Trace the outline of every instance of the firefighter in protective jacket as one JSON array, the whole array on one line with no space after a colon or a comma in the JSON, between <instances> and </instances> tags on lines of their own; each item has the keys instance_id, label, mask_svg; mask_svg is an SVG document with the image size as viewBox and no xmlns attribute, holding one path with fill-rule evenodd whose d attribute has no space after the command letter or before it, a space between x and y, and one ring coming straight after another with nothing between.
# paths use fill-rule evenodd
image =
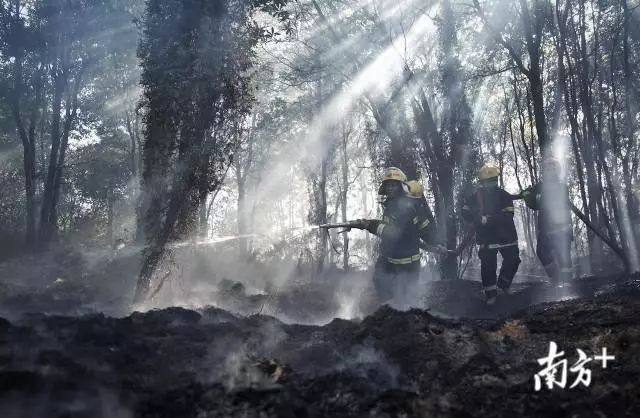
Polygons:
<instances>
[{"instance_id":1,"label":"firefighter in protective jacket","mask_svg":"<svg viewBox=\"0 0 640 418\"><path fill-rule=\"evenodd\" d=\"M555 285L561 286L569 279L572 272L571 263L570 247L572 238L568 185L562 180L560 166L555 160L548 159L543 166L543 181L523 191L521 195L528 207L539 212L538 220L536 253L547 274Z\"/></svg>"},{"instance_id":2,"label":"firefighter in protective jacket","mask_svg":"<svg viewBox=\"0 0 640 418\"><path fill-rule=\"evenodd\" d=\"M415 202L417 213L414 222L418 230L419 238L425 245L420 246L428 251L442 254L447 254L447 249L445 245L439 238L434 216L424 195L424 189L421 183L416 180L412 180L406 183L409 189L408 196Z\"/></svg>"},{"instance_id":3,"label":"firefighter in protective jacket","mask_svg":"<svg viewBox=\"0 0 640 418\"><path fill-rule=\"evenodd\" d=\"M495 303L498 288L507 293L520 263L517 232L514 221L514 211L513 200L517 198L498 186L499 169L491 165L484 165L479 172L479 185L471 196L466 197L462 210L463 218L468 222L472 223L476 234L476 242L479 247L479 256L481 263L481 274L483 290L488 304ZM503 260L499 275L496 275L498 251L502 256Z\"/></svg>"},{"instance_id":4,"label":"firefighter in protective jacket","mask_svg":"<svg viewBox=\"0 0 640 418\"><path fill-rule=\"evenodd\" d=\"M392 167L385 170L382 182L378 194L384 198L383 205L383 220L358 220L361 227L376 235L380 238L379 256L376 262L373 280L379 302L384 303L394 299L404 304L418 282L420 269L420 257L418 227L414 221L418 214L417 207L414 201L407 195L408 191L406 175L398 168Z\"/></svg>"}]
</instances>

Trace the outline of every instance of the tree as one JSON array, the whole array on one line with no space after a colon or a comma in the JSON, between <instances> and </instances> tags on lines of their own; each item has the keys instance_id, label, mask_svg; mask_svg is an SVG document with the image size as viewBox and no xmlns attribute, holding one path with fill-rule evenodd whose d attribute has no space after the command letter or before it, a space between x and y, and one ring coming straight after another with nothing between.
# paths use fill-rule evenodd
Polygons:
<instances>
[{"instance_id":1,"label":"tree","mask_svg":"<svg viewBox=\"0 0 640 418\"><path fill-rule=\"evenodd\" d=\"M19 0L0 2L0 17L4 31L0 32L1 64L7 72L5 99L11 109L23 150L26 203L26 240L32 248L36 241L43 247L56 238L58 231L58 205L65 176L64 169L70 139L80 125L80 109L84 100L92 96L94 81L101 76L101 66L107 56L117 55L117 44L123 49L122 36L129 36L133 26L127 0L100 1L96 0L74 0L70 1L44 0L25 2ZM42 193L37 203L38 182L42 177ZM37 144L46 155L37 155ZM37 167L38 158L44 162L43 167ZM39 202L39 224L35 221ZM112 28L121 28L120 32L114 33Z\"/></svg>"},{"instance_id":2,"label":"tree","mask_svg":"<svg viewBox=\"0 0 640 418\"><path fill-rule=\"evenodd\" d=\"M261 7L265 10L286 18L281 12L282 1L260 2L251 3L232 0L213 2L201 0L151 0L147 4L144 26L144 34L139 47L139 56L143 65L142 82L144 87L145 123L144 164L142 176L142 221L147 248L136 291L136 300L143 300L151 289L151 279L166 254L166 245L171 241L188 236L192 231L194 217L202 196L202 186L198 194L198 185L205 185L207 190L214 191L220 186L227 166L238 145L238 136L221 134L249 111L251 102L250 80L246 74L252 63L252 48L265 33L249 21L249 14L253 7Z\"/></svg>"}]
</instances>

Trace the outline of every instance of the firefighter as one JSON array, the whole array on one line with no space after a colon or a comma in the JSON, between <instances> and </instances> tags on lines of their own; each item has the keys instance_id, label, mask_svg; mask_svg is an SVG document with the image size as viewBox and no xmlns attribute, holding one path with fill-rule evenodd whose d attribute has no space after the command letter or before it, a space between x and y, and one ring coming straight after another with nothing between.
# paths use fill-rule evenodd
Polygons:
<instances>
[{"instance_id":1,"label":"firefighter","mask_svg":"<svg viewBox=\"0 0 640 418\"><path fill-rule=\"evenodd\" d=\"M425 244L420 247L428 251L446 255L447 251L445 244L438 238L438 232L433 214L424 195L424 190L422 184L416 180L412 180L407 183L409 191L408 196L413 200L416 205L417 210L417 214L413 221L417 228L420 240Z\"/></svg>"},{"instance_id":2,"label":"firefighter","mask_svg":"<svg viewBox=\"0 0 640 418\"><path fill-rule=\"evenodd\" d=\"M562 286L569 279L572 271L570 249L572 236L568 186L562 179L560 165L554 159L547 159L543 166L542 181L523 191L521 196L529 208L538 211L538 231L536 253L547 274L555 286Z\"/></svg>"},{"instance_id":3,"label":"firefighter","mask_svg":"<svg viewBox=\"0 0 640 418\"><path fill-rule=\"evenodd\" d=\"M487 303L491 305L495 302L498 288L507 293L520 263L517 232L515 226L513 200L518 197L508 193L498 185L499 169L493 165L485 164L479 171L479 184L473 193L465 199L462 209L463 218L473 225L479 250L478 255L481 262L481 275L483 290ZM503 259L499 275L496 276L498 252L502 255Z\"/></svg>"},{"instance_id":4,"label":"firefighter","mask_svg":"<svg viewBox=\"0 0 640 418\"><path fill-rule=\"evenodd\" d=\"M359 227L367 230L380 238L379 256L376 262L373 280L379 302L382 304L395 299L399 302L405 303L418 282L420 269L420 257L418 229L414 221L418 213L416 204L408 195L407 177L400 169L393 167L386 169L378 193L382 197L383 211L383 220L368 220L362 219L357 221Z\"/></svg>"}]
</instances>

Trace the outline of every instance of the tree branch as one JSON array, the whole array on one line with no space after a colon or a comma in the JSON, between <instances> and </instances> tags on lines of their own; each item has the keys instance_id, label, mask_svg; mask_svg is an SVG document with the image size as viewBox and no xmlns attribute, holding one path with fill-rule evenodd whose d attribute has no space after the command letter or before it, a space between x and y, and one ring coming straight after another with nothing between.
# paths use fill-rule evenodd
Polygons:
<instances>
[{"instance_id":1,"label":"tree branch","mask_svg":"<svg viewBox=\"0 0 640 418\"><path fill-rule=\"evenodd\" d=\"M505 39L503 37L501 33L491 26L485 14L480 5L478 0L473 0L474 5L477 12L479 16L485 24L485 25L492 36L496 41L498 43L508 50L518 69L529 78L530 70L526 68L522 60L522 57L518 55L512 45Z\"/></svg>"}]
</instances>

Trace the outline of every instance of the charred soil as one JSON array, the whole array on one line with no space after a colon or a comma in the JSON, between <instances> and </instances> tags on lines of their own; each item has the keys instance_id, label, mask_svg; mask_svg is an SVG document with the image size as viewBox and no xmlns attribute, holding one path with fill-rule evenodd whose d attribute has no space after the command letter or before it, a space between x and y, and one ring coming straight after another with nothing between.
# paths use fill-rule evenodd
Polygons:
<instances>
[{"instance_id":1,"label":"charred soil","mask_svg":"<svg viewBox=\"0 0 640 418\"><path fill-rule=\"evenodd\" d=\"M71 317L29 313L11 321L0 319L0 409L3 417L285 417L508 416L640 416L640 358L640 280L630 276L589 295L570 300L536 305L533 309L491 315L483 319L446 319L426 310L398 311L385 306L360 321L334 320L323 326L287 324L267 315L244 316L213 307L197 310L170 308L116 318L98 314ZM547 355L550 341L556 342L572 365L578 357L577 348L592 356L605 347L615 358L604 369L594 360L585 366L591 370L591 384L568 389L576 374L570 373L566 388L534 390L534 375L542 369L536 360ZM456 297L466 297L455 289Z\"/></svg>"}]
</instances>

